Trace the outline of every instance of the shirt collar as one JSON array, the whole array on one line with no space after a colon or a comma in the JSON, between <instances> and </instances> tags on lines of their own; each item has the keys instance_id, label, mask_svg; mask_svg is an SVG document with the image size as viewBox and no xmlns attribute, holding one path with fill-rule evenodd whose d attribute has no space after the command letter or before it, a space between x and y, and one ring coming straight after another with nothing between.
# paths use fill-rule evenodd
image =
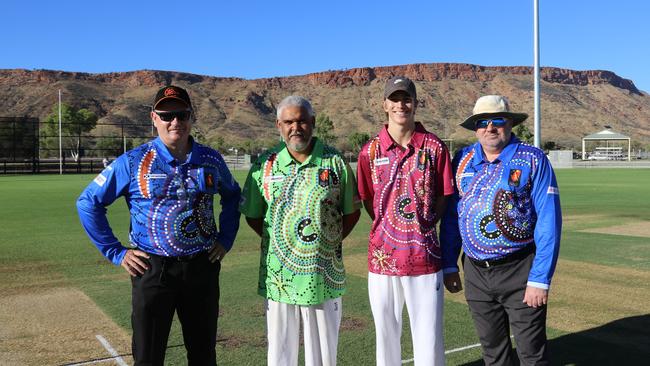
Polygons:
<instances>
[{"instance_id":1,"label":"shirt collar","mask_svg":"<svg viewBox=\"0 0 650 366\"><path fill-rule=\"evenodd\" d=\"M513 133L510 140L498 156L493 162L498 162L509 163L512 158L516 152L521 142ZM487 161L484 156L484 154L479 141L474 144L474 149L475 153L473 159L474 165L478 165L482 163Z\"/></svg>"},{"instance_id":2,"label":"shirt collar","mask_svg":"<svg viewBox=\"0 0 650 366\"><path fill-rule=\"evenodd\" d=\"M415 122L415 129L410 141L409 141L408 145L415 147L421 148L424 141L424 137L427 132L423 125L419 122ZM392 148L399 146L393 139L388 132L388 126L386 123L379 133L380 147L381 145L382 150L387 151Z\"/></svg>"},{"instance_id":3,"label":"shirt collar","mask_svg":"<svg viewBox=\"0 0 650 366\"><path fill-rule=\"evenodd\" d=\"M324 147L322 143L317 137L313 137L314 146L311 153L303 163L299 163L292 157L287 148L285 143L282 141L280 150L277 155L277 159L278 163L282 166L287 166L291 164L296 164L301 166L309 164L320 166L322 159L323 155Z\"/></svg>"},{"instance_id":4,"label":"shirt collar","mask_svg":"<svg viewBox=\"0 0 650 366\"><path fill-rule=\"evenodd\" d=\"M158 153L165 162L169 164L175 160L169 151L167 147L162 141L159 136L152 141ZM193 136L189 136L188 142L192 145L189 158L187 161L194 164L198 163L200 158L200 154L198 151L198 144L194 142ZM185 163L185 161L180 161L181 164Z\"/></svg>"}]
</instances>

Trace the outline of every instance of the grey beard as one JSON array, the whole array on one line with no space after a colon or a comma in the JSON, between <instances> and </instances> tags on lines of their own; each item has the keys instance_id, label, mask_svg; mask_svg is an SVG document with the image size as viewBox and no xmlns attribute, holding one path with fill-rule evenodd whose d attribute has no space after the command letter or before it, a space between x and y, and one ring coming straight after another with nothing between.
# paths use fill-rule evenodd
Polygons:
<instances>
[{"instance_id":1,"label":"grey beard","mask_svg":"<svg viewBox=\"0 0 650 366\"><path fill-rule=\"evenodd\" d=\"M310 145L313 137L310 137L309 140L304 143L296 144L288 143L285 139L285 143L291 150L299 152L302 152L307 149Z\"/></svg>"}]
</instances>

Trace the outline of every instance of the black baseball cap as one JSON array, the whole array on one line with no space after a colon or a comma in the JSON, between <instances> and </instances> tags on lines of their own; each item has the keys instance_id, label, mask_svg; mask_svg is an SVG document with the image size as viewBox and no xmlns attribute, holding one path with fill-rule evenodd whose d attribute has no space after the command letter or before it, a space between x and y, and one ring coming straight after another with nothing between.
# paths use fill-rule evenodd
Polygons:
<instances>
[{"instance_id":1,"label":"black baseball cap","mask_svg":"<svg viewBox=\"0 0 650 366\"><path fill-rule=\"evenodd\" d=\"M157 92L153 102L152 108L155 109L156 107L161 101L169 99L175 99L179 100L183 102L192 110L192 107L189 95L186 90L177 86L169 85L162 88Z\"/></svg>"},{"instance_id":2,"label":"black baseball cap","mask_svg":"<svg viewBox=\"0 0 650 366\"><path fill-rule=\"evenodd\" d=\"M384 99L386 99L392 94L397 91L403 91L409 94L413 100L417 99L416 89L415 84L411 80L406 77L402 76L395 76L389 79L388 79L385 85L384 95Z\"/></svg>"}]
</instances>

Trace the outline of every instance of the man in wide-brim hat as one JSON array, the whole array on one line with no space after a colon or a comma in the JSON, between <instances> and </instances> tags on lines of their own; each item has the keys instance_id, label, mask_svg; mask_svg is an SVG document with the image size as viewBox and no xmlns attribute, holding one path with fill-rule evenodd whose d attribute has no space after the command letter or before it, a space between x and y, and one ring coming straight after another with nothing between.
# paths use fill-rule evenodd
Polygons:
<instances>
[{"instance_id":1,"label":"man in wide-brim hat","mask_svg":"<svg viewBox=\"0 0 650 366\"><path fill-rule=\"evenodd\" d=\"M445 286L452 292L461 290L457 260L462 246L465 277L465 294L483 350L485 365L515 365L516 361L510 339L510 328L513 332L521 365L549 365L549 360L546 345L546 324L548 292L558 256L562 220L557 182L549 161L541 150L521 142L512 132L512 128L526 120L528 114L511 112L508 100L500 95L489 95L478 98L471 116L460 125L475 132L478 142L459 151L454 158L452 164L455 181L455 193L451 199L441 225L441 241Z\"/></svg>"},{"instance_id":2,"label":"man in wide-brim hat","mask_svg":"<svg viewBox=\"0 0 650 366\"><path fill-rule=\"evenodd\" d=\"M461 125L467 129L475 131L476 129L476 122L484 119L488 119L492 117L501 117L510 119L513 122L512 127L516 126L525 121L528 116L526 113L519 113L511 112L508 100L505 97L497 95L488 95L479 98L477 101L473 110L473 114L466 119Z\"/></svg>"}]
</instances>

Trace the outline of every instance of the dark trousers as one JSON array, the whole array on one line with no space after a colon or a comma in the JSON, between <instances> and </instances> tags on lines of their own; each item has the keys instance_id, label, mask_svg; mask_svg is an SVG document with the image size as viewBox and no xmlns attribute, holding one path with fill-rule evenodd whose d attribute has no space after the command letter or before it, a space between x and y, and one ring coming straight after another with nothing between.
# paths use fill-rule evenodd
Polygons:
<instances>
[{"instance_id":1,"label":"dark trousers","mask_svg":"<svg viewBox=\"0 0 650 366\"><path fill-rule=\"evenodd\" d=\"M184 342L187 353L188 365L216 365L216 339L219 295L219 280L220 262L211 263L206 252L190 259L182 260L151 255L149 260L150 268L141 276L132 278L132 325L133 329L132 348L135 365L163 365L170 328L176 310L182 329Z\"/></svg>"},{"instance_id":2,"label":"dark trousers","mask_svg":"<svg viewBox=\"0 0 650 366\"><path fill-rule=\"evenodd\" d=\"M546 322L547 306L533 308L522 302L524 297L528 276L534 257L532 253L525 258L511 262L487 268L478 267L472 261L465 257L463 263L465 275L465 294L482 347L484 360L486 365L518 365L517 358L513 353L510 338L510 329L512 329L517 348L517 353L521 365L549 365L548 358L546 332Z\"/></svg>"}]
</instances>

